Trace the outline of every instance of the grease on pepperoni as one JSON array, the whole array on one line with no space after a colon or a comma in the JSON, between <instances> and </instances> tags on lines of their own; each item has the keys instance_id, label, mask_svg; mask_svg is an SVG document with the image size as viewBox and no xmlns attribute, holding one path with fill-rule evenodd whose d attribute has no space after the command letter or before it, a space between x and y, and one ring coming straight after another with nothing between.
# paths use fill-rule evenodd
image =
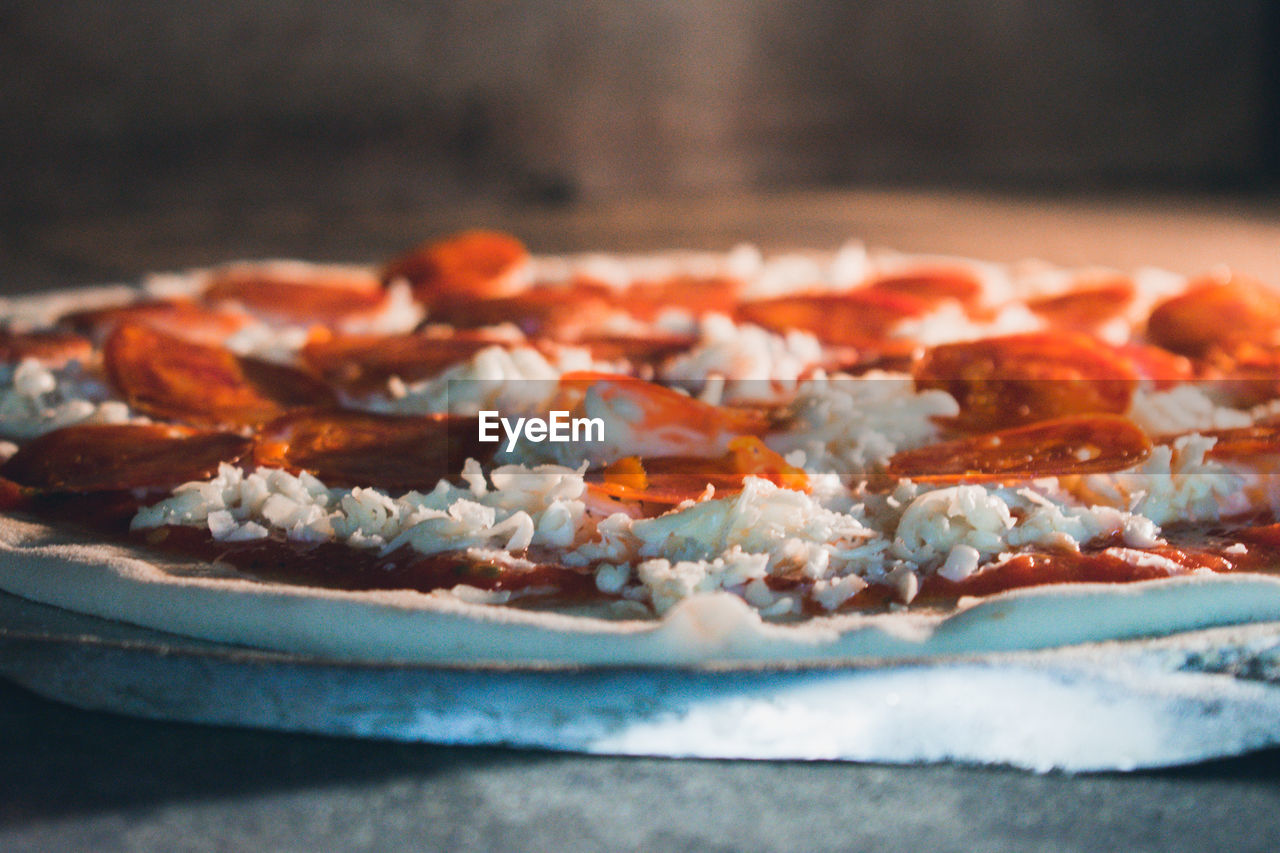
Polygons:
<instances>
[{"instance_id":1,"label":"grease on pepperoni","mask_svg":"<svg viewBox=\"0 0 1280 853\"><path fill-rule=\"evenodd\" d=\"M252 440L233 433L205 431L170 425L147 424L99 425L69 426L50 432L27 443L0 468L0 476L24 486L44 491L79 492L127 490L141 488L171 488L187 481L207 479L216 473L221 463L236 463L251 450Z\"/></svg>"},{"instance_id":2,"label":"grease on pepperoni","mask_svg":"<svg viewBox=\"0 0 1280 853\"><path fill-rule=\"evenodd\" d=\"M335 400L330 387L300 370L236 355L225 348L188 341L144 325L126 324L118 326L104 345L105 366L113 383L132 408L150 415L206 426L242 427L259 425L295 407L330 405Z\"/></svg>"},{"instance_id":3,"label":"grease on pepperoni","mask_svg":"<svg viewBox=\"0 0 1280 853\"><path fill-rule=\"evenodd\" d=\"M954 425L967 430L984 431L999 427L1087 413L1121 414L1128 409L1138 377L1132 365L1108 347L1084 335L1062 332L1025 334L937 346L929 350L913 371L917 388L946 390L961 406Z\"/></svg>"},{"instance_id":4,"label":"grease on pepperoni","mask_svg":"<svg viewBox=\"0 0 1280 853\"><path fill-rule=\"evenodd\" d=\"M481 458L477 418L442 415L432 416L393 415L343 410L295 411L268 424L259 431L253 458L258 465L308 471L330 486L369 486L390 490L431 490L442 479L459 472L467 457Z\"/></svg>"},{"instance_id":5,"label":"grease on pepperoni","mask_svg":"<svg viewBox=\"0 0 1280 853\"><path fill-rule=\"evenodd\" d=\"M891 475L923 482L1012 480L1073 474L1103 473L1127 469L1144 460L1151 452L1152 442L1136 424L1120 416L1082 416L1054 420L964 438L899 452L889 460L888 470Z\"/></svg>"}]
</instances>

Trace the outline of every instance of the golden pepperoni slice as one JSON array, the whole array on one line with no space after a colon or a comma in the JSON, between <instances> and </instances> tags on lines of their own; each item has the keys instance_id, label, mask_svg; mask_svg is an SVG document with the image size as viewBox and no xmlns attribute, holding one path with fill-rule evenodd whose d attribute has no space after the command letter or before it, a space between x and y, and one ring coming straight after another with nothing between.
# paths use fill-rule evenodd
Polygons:
<instances>
[{"instance_id":1,"label":"golden pepperoni slice","mask_svg":"<svg viewBox=\"0 0 1280 853\"><path fill-rule=\"evenodd\" d=\"M250 318L241 312L225 308L217 308L184 299L141 300L130 304L70 313L61 317L58 324L100 342L121 324L143 325L157 328L185 339L208 343L217 343L244 327Z\"/></svg>"},{"instance_id":2,"label":"golden pepperoni slice","mask_svg":"<svg viewBox=\"0 0 1280 853\"><path fill-rule=\"evenodd\" d=\"M1148 320L1146 333L1149 340L1167 349L1193 357L1203 357L1211 349L1228 343L1245 342L1266 346L1280 343L1280 295L1251 277L1228 273L1220 276L1206 276L1191 284L1185 293L1163 302L1154 309Z\"/></svg>"},{"instance_id":3,"label":"golden pepperoni slice","mask_svg":"<svg viewBox=\"0 0 1280 853\"><path fill-rule=\"evenodd\" d=\"M736 310L737 320L753 323L775 332L785 332L792 329L810 332L827 344L860 347L872 346L884 343L895 326L903 321L927 313L930 301L911 295L873 290L860 290L847 293L798 295L741 303Z\"/></svg>"},{"instance_id":4,"label":"golden pepperoni slice","mask_svg":"<svg viewBox=\"0 0 1280 853\"><path fill-rule=\"evenodd\" d=\"M1088 416L1059 419L965 438L900 452L890 459L888 470L891 475L923 482L958 481L993 481L1118 471L1131 467L1147 457L1152 447L1151 441L1137 425L1125 418L1116 416Z\"/></svg>"},{"instance_id":5,"label":"golden pepperoni slice","mask_svg":"<svg viewBox=\"0 0 1280 853\"><path fill-rule=\"evenodd\" d=\"M386 292L376 274L358 270L275 263L271 264L238 264L213 271L202 297L214 305L225 303L241 306L256 315L272 322L333 325L378 311L386 305Z\"/></svg>"},{"instance_id":6,"label":"golden pepperoni slice","mask_svg":"<svg viewBox=\"0 0 1280 853\"><path fill-rule=\"evenodd\" d=\"M426 243L391 261L382 271L382 280L387 283L399 279L407 280L412 287L416 298L428 306L433 306L442 301L462 299L488 299L513 295L524 286L519 273L528 261L528 252L520 241L505 233L481 230L471 230Z\"/></svg>"},{"instance_id":7,"label":"golden pepperoni slice","mask_svg":"<svg viewBox=\"0 0 1280 853\"><path fill-rule=\"evenodd\" d=\"M305 411L287 414L260 429L253 457L258 465L308 471L330 486L369 486L392 490L431 490L443 478L458 473L468 457L481 458L477 418L453 416L404 416L341 410Z\"/></svg>"},{"instance_id":8,"label":"golden pepperoni slice","mask_svg":"<svg viewBox=\"0 0 1280 853\"><path fill-rule=\"evenodd\" d=\"M45 330L21 333L0 329L0 362L18 362L26 358L34 358L50 366L62 366L73 360L85 362L92 358L93 346L89 339L76 333L62 330Z\"/></svg>"},{"instance_id":9,"label":"golden pepperoni slice","mask_svg":"<svg viewBox=\"0 0 1280 853\"><path fill-rule=\"evenodd\" d=\"M725 456L713 459L674 456L644 459L627 457L608 466L603 472L599 482L590 484L597 493L619 499L670 505L700 497L709 485L713 486L717 496L740 491L746 476L761 477L785 488L807 491L809 486L807 475L802 469L789 465L781 455L767 447L755 436L744 436L730 440Z\"/></svg>"},{"instance_id":10,"label":"golden pepperoni slice","mask_svg":"<svg viewBox=\"0 0 1280 853\"><path fill-rule=\"evenodd\" d=\"M252 440L233 433L200 431L184 427L152 424L74 425L50 432L27 443L0 468L0 475L21 485L45 491L68 492L114 491L141 488L170 488L188 481L206 479L216 474L220 463L235 463L251 450Z\"/></svg>"},{"instance_id":11,"label":"golden pepperoni slice","mask_svg":"<svg viewBox=\"0 0 1280 853\"><path fill-rule=\"evenodd\" d=\"M1083 282L1075 289L1064 294L1036 299L1028 301L1028 307L1055 327L1083 331L1092 331L1114 318L1122 316L1134 300L1136 291L1132 280L1122 275L1115 275L1109 278Z\"/></svg>"},{"instance_id":12,"label":"golden pepperoni slice","mask_svg":"<svg viewBox=\"0 0 1280 853\"><path fill-rule=\"evenodd\" d=\"M300 353L304 363L328 381L343 388L366 391L384 387L393 375L407 382L413 382L428 378L455 364L467 360L482 349L503 343L491 335L464 331L445 338L416 334L392 335L358 334L315 338L307 343Z\"/></svg>"},{"instance_id":13,"label":"golden pepperoni slice","mask_svg":"<svg viewBox=\"0 0 1280 853\"><path fill-rule=\"evenodd\" d=\"M917 388L946 390L958 401L961 411L954 424L963 429L976 431L1086 413L1123 413L1127 410L1138 378L1132 366L1108 347L1088 337L1072 333L1034 333L937 346L929 350L913 371Z\"/></svg>"},{"instance_id":14,"label":"golden pepperoni slice","mask_svg":"<svg viewBox=\"0 0 1280 853\"><path fill-rule=\"evenodd\" d=\"M255 426L274 418L291 408L333 404L333 394L328 386L300 370L236 355L225 348L191 342L143 325L128 324L117 327L104 346L104 363L111 380L132 407L146 414L206 426Z\"/></svg>"},{"instance_id":15,"label":"golden pepperoni slice","mask_svg":"<svg viewBox=\"0 0 1280 853\"><path fill-rule=\"evenodd\" d=\"M953 299L965 305L971 305L981 297L983 290L982 282L973 270L957 266L923 266L909 268L879 275L866 287L874 291L897 294L915 298L934 304Z\"/></svg>"}]
</instances>

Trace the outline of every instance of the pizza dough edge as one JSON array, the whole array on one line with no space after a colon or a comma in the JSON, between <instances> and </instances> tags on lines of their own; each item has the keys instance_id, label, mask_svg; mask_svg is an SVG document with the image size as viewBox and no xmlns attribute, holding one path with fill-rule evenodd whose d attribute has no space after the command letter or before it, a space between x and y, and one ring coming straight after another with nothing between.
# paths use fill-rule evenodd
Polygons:
<instances>
[{"instance_id":1,"label":"pizza dough edge","mask_svg":"<svg viewBox=\"0 0 1280 853\"><path fill-rule=\"evenodd\" d=\"M1280 620L1280 578L1258 575L1200 575L1123 585L1083 584L1028 589L992 596L949 614L901 612L820 617L791 626L766 623L742 601L724 592L691 598L656 621L621 621L466 602L446 592L344 591L244 579L172 574L143 548L97 543L42 523L0 515L0 589L34 601L93 616L200 639L328 659L382 663L472 665L690 666L725 663L790 664L868 664L1047 648L1086 643L1161 636L1202 628Z\"/></svg>"}]
</instances>

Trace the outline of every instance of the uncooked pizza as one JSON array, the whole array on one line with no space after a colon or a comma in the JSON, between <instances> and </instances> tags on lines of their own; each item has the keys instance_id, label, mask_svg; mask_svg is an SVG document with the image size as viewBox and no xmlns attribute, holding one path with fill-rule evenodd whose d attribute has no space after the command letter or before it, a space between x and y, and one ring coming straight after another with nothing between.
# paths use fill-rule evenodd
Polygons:
<instances>
[{"instance_id":1,"label":"uncooked pizza","mask_svg":"<svg viewBox=\"0 0 1280 853\"><path fill-rule=\"evenodd\" d=\"M507 234L474 230L428 242L376 268L270 260L151 277L136 287L75 291L6 301L0 335L1 588L39 601L150 627L251 646L380 660L638 663L919 656L1148 635L1280 616L1280 528L1273 474L1280 449L1280 291L1224 268L1193 277L1152 270L1075 269L872 251L855 242L831 252L764 254L748 245L722 253L535 255Z\"/></svg>"}]
</instances>

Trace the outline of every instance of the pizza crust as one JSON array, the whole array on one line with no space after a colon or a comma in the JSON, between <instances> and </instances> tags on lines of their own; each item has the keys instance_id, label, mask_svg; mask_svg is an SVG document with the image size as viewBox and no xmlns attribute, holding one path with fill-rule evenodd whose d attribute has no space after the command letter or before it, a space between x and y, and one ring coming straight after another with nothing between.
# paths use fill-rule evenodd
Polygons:
<instances>
[{"instance_id":1,"label":"pizza crust","mask_svg":"<svg viewBox=\"0 0 1280 853\"><path fill-rule=\"evenodd\" d=\"M446 592L380 591L349 592L214 576L199 561L168 562L139 548L102 544L43 523L0 515L0 589L32 600L95 616L212 641L355 662L442 664L681 666L758 663L862 663L1036 649L1099 641L1158 636L1201 628L1280 619L1280 578L1258 575L1200 575L1123 585L1081 584L1021 590L982 599L949 614L901 612L820 617L795 625L769 624L738 598L722 593L691 597L661 619L618 621L465 602Z\"/></svg>"}]
</instances>

